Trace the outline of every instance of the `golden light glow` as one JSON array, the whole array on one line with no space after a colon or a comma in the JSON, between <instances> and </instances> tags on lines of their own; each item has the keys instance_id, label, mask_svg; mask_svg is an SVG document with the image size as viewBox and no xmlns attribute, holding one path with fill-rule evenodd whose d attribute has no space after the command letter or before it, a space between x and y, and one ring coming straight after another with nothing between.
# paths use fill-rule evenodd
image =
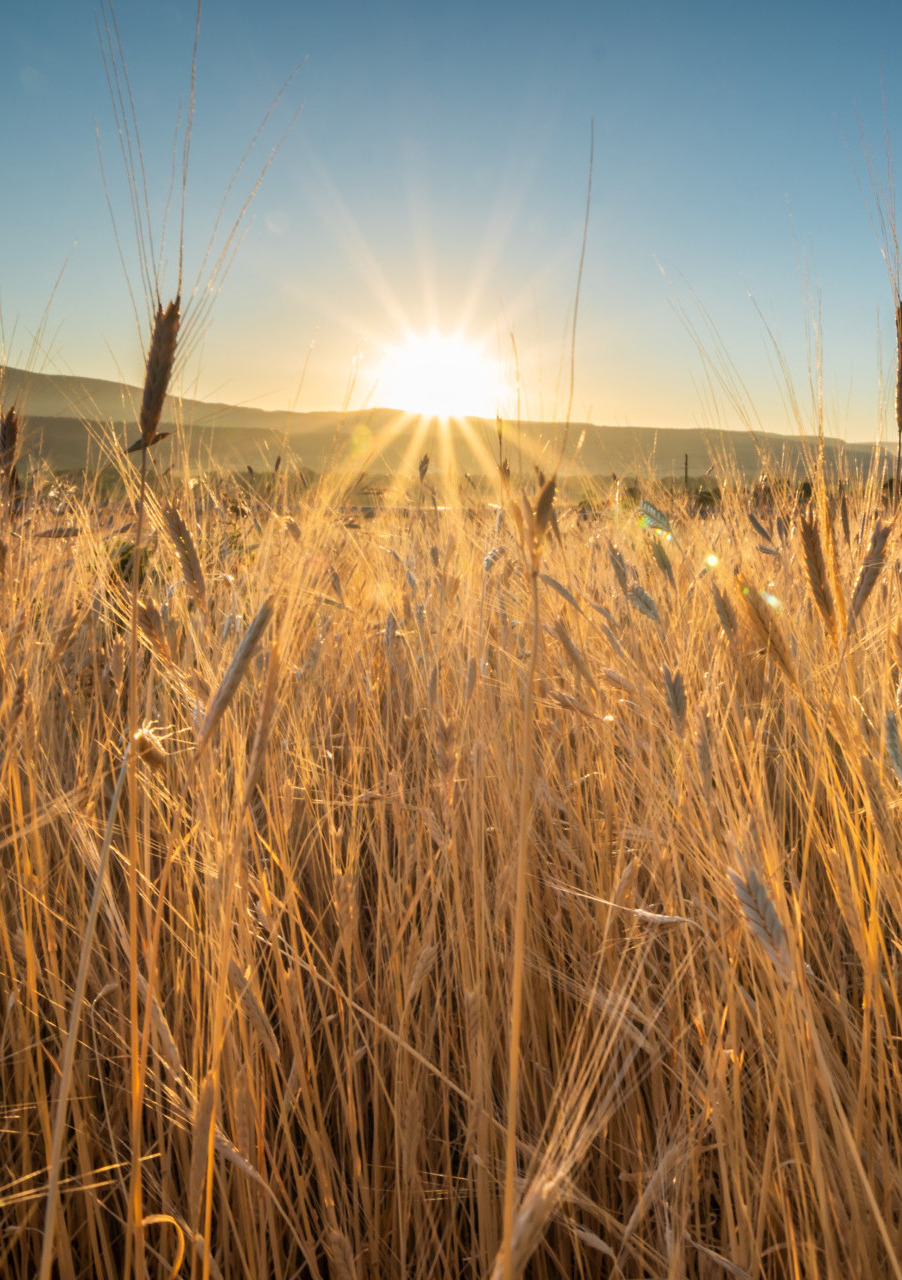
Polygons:
<instances>
[{"instance_id":1,"label":"golden light glow","mask_svg":"<svg viewBox=\"0 0 902 1280\"><path fill-rule=\"evenodd\" d=\"M435 330L425 334L410 334L399 344L387 348L379 369L374 399L379 406L437 418L481 417L490 419L506 410L511 394L500 364L489 356L479 343L469 341L459 334L445 335Z\"/></svg>"}]
</instances>

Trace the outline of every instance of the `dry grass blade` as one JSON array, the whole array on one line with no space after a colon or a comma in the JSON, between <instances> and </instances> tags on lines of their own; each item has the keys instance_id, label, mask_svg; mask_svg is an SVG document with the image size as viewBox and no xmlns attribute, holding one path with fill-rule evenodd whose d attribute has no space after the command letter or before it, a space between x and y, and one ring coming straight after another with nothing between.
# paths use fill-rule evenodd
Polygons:
<instances>
[{"instance_id":1,"label":"dry grass blade","mask_svg":"<svg viewBox=\"0 0 902 1280\"><path fill-rule=\"evenodd\" d=\"M163 512L167 528L176 550L185 581L192 598L200 609L206 610L206 583L197 553L194 540L181 515L174 505L168 505Z\"/></svg>"},{"instance_id":2,"label":"dry grass blade","mask_svg":"<svg viewBox=\"0 0 902 1280\"><path fill-rule=\"evenodd\" d=\"M737 621L736 614L731 603L726 595L716 584L712 583L711 587L714 604L723 632L729 639L733 639L737 632Z\"/></svg>"},{"instance_id":3,"label":"dry grass blade","mask_svg":"<svg viewBox=\"0 0 902 1280\"><path fill-rule=\"evenodd\" d=\"M554 631L563 646L565 654L580 677L595 690L598 691L598 686L586 660L571 638L562 618L558 618L554 626Z\"/></svg>"},{"instance_id":4,"label":"dry grass blade","mask_svg":"<svg viewBox=\"0 0 902 1280\"><path fill-rule=\"evenodd\" d=\"M104 839L99 852L95 884L80 943L79 965L72 998L55 1103L48 1170L48 1185L39 1280L49 1280L52 1271L56 1221L61 1175L63 1145L67 1124L69 1098L80 1019L86 991L89 964L96 925L99 914L114 825L126 776L129 753L127 749L119 772L108 815Z\"/></svg>"},{"instance_id":5,"label":"dry grass blade","mask_svg":"<svg viewBox=\"0 0 902 1280\"><path fill-rule=\"evenodd\" d=\"M540 573L539 578L578 612L582 613L578 602L572 593L565 586L552 576L546 573Z\"/></svg>"},{"instance_id":6,"label":"dry grass blade","mask_svg":"<svg viewBox=\"0 0 902 1280\"><path fill-rule=\"evenodd\" d=\"M252 984L252 977L250 971L243 971L234 959L230 958L228 968L228 977L250 1023L255 1029L266 1051L274 1061L278 1061L279 1055L278 1043L269 1018Z\"/></svg>"},{"instance_id":7,"label":"dry grass blade","mask_svg":"<svg viewBox=\"0 0 902 1280\"><path fill-rule=\"evenodd\" d=\"M675 577L670 559L661 543L656 537L651 540L651 548L653 556L657 565L667 580L673 590L676 586Z\"/></svg>"},{"instance_id":8,"label":"dry grass blade","mask_svg":"<svg viewBox=\"0 0 902 1280\"><path fill-rule=\"evenodd\" d=\"M19 673L13 688L7 715L6 731L8 736L22 714L25 704L25 697L27 685L25 673Z\"/></svg>"},{"instance_id":9,"label":"dry grass blade","mask_svg":"<svg viewBox=\"0 0 902 1280\"><path fill-rule=\"evenodd\" d=\"M195 1232L200 1231L203 1202L203 1193L210 1161L213 1140L216 1093L215 1081L212 1073L207 1072L195 1108L191 1132L191 1157L188 1188L188 1219Z\"/></svg>"},{"instance_id":10,"label":"dry grass blade","mask_svg":"<svg viewBox=\"0 0 902 1280\"><path fill-rule=\"evenodd\" d=\"M150 1015L153 1028L158 1038L163 1057L178 1082L183 1083L185 1075L184 1069L176 1042L164 1012L156 996L152 994L150 1004Z\"/></svg>"},{"instance_id":11,"label":"dry grass blade","mask_svg":"<svg viewBox=\"0 0 902 1280\"><path fill-rule=\"evenodd\" d=\"M761 944L781 978L787 982L791 976L791 963L787 935L765 886L760 880L754 870L750 869L745 874L729 871L730 878L747 923Z\"/></svg>"},{"instance_id":12,"label":"dry grass blade","mask_svg":"<svg viewBox=\"0 0 902 1280\"><path fill-rule=\"evenodd\" d=\"M672 671L665 664L662 668L662 675L669 708L678 734L682 735L685 727L687 707L685 688L683 677L679 670Z\"/></svg>"},{"instance_id":13,"label":"dry grass blade","mask_svg":"<svg viewBox=\"0 0 902 1280\"><path fill-rule=\"evenodd\" d=\"M756 533L772 546L774 545L774 540L771 534L763 524L759 520L752 511L747 513L751 524Z\"/></svg>"},{"instance_id":14,"label":"dry grass blade","mask_svg":"<svg viewBox=\"0 0 902 1280\"><path fill-rule=\"evenodd\" d=\"M139 423L141 432L141 441L137 447L147 448L164 437L157 432L174 365L181 316L180 307L180 296L176 295L164 312L162 305L158 303L147 356L145 377Z\"/></svg>"},{"instance_id":15,"label":"dry grass blade","mask_svg":"<svg viewBox=\"0 0 902 1280\"><path fill-rule=\"evenodd\" d=\"M848 631L852 629L880 576L885 559L887 542L892 528L892 523L885 523L878 519L873 530L867 552L856 579L848 616Z\"/></svg>"},{"instance_id":16,"label":"dry grass blade","mask_svg":"<svg viewBox=\"0 0 902 1280\"><path fill-rule=\"evenodd\" d=\"M885 723L886 737L886 748L890 763L898 780L902 783L902 748L897 717L895 711L890 710L887 714Z\"/></svg>"},{"instance_id":17,"label":"dry grass blade","mask_svg":"<svg viewBox=\"0 0 902 1280\"><path fill-rule=\"evenodd\" d=\"M478 664L476 658L472 656L468 659L467 666L466 677L464 691L464 703L469 703L476 685L478 676Z\"/></svg>"},{"instance_id":18,"label":"dry grass blade","mask_svg":"<svg viewBox=\"0 0 902 1280\"><path fill-rule=\"evenodd\" d=\"M262 1188L269 1190L266 1181L243 1153L226 1135L218 1123L214 1130L214 1148L217 1154L227 1160L245 1176Z\"/></svg>"},{"instance_id":19,"label":"dry grass blade","mask_svg":"<svg viewBox=\"0 0 902 1280\"><path fill-rule=\"evenodd\" d=\"M223 1280L223 1276L220 1268L202 1233L197 1231L191 1242L193 1247L194 1258L201 1269L201 1274L205 1280L207 1274L214 1280Z\"/></svg>"},{"instance_id":20,"label":"dry grass blade","mask_svg":"<svg viewBox=\"0 0 902 1280\"><path fill-rule=\"evenodd\" d=\"M275 703L280 671L280 658L278 641L271 650L264 687L248 762L244 791L245 803L249 803L262 770L274 718Z\"/></svg>"},{"instance_id":21,"label":"dry grass blade","mask_svg":"<svg viewBox=\"0 0 902 1280\"><path fill-rule=\"evenodd\" d=\"M156 650L164 659L168 660L172 657L163 622L158 606L151 596L137 602L137 617L138 625Z\"/></svg>"},{"instance_id":22,"label":"dry grass blade","mask_svg":"<svg viewBox=\"0 0 902 1280\"><path fill-rule=\"evenodd\" d=\"M50 655L50 665L54 666L63 656L70 646L77 631L83 620L83 613L81 609L73 607L68 612L59 630Z\"/></svg>"},{"instance_id":23,"label":"dry grass blade","mask_svg":"<svg viewBox=\"0 0 902 1280\"><path fill-rule=\"evenodd\" d=\"M515 1217L510 1245L510 1257L503 1247L495 1259L491 1274L491 1280L514 1280L521 1275L540 1241L549 1219L556 1209L560 1196L559 1182L555 1179L541 1178L535 1181L526 1194Z\"/></svg>"},{"instance_id":24,"label":"dry grass blade","mask_svg":"<svg viewBox=\"0 0 902 1280\"><path fill-rule=\"evenodd\" d=\"M200 755L232 699L255 653L261 638L272 616L274 607L272 599L268 599L261 607L248 627L236 653L210 703L199 732L196 755Z\"/></svg>"},{"instance_id":25,"label":"dry grass blade","mask_svg":"<svg viewBox=\"0 0 902 1280\"><path fill-rule=\"evenodd\" d=\"M560 893L567 894L624 913L644 923L663 926L682 924L704 931L698 921L684 916L660 913L637 907L630 907L620 902L590 894L563 884L549 878L546 883Z\"/></svg>"},{"instance_id":26,"label":"dry grass blade","mask_svg":"<svg viewBox=\"0 0 902 1280\"><path fill-rule=\"evenodd\" d=\"M803 514L800 525L807 579L814 601L835 644L837 638L836 614L827 574L827 566L815 518Z\"/></svg>"},{"instance_id":27,"label":"dry grass blade","mask_svg":"<svg viewBox=\"0 0 902 1280\"><path fill-rule=\"evenodd\" d=\"M843 532L847 548L851 548L851 535L849 509L845 486L843 486L840 502L840 513Z\"/></svg>"},{"instance_id":28,"label":"dry grass blade","mask_svg":"<svg viewBox=\"0 0 902 1280\"><path fill-rule=\"evenodd\" d=\"M615 574L620 589L624 596L628 598L629 592L627 570L627 566L621 551L608 541L608 553L610 562Z\"/></svg>"}]
</instances>

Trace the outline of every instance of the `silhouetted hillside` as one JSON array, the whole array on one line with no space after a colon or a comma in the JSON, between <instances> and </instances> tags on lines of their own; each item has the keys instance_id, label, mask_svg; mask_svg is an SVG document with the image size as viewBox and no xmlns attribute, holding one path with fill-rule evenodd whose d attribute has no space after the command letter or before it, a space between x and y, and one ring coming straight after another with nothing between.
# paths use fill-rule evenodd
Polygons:
<instances>
[{"instance_id":1,"label":"silhouetted hillside","mask_svg":"<svg viewBox=\"0 0 902 1280\"><path fill-rule=\"evenodd\" d=\"M319 473L337 465L369 472L415 475L420 458L428 452L432 474L455 470L476 476L493 473L499 454L498 424L495 420L471 419L449 424L388 409L297 413L265 410L194 400L166 401L161 428L174 434L154 451L158 465L190 468L270 468L278 455ZM808 470L814 456L814 442L784 435L673 428L627 427L572 424L566 434L559 424L530 422L502 427L501 451L515 473L530 472L535 464L550 473L555 467L565 438L560 474L623 475L653 472L663 477L682 475L687 454L689 475L700 475L713 466L717 474L734 465L747 478L763 471L796 476ZM32 467L43 457L55 470L93 467L108 459L110 448L136 439L140 390L122 383L5 369L0 384L0 405L16 405L23 419L21 466ZM874 446L826 440L825 455L829 468L866 473L874 460Z\"/></svg>"}]
</instances>

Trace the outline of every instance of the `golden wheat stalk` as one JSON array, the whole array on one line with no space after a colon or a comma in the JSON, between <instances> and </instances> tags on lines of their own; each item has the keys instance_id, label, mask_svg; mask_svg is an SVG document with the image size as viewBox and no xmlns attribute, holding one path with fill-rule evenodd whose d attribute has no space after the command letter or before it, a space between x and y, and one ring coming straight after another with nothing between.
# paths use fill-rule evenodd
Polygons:
<instances>
[{"instance_id":1,"label":"golden wheat stalk","mask_svg":"<svg viewBox=\"0 0 902 1280\"><path fill-rule=\"evenodd\" d=\"M253 657L263 633L271 618L274 608L272 599L267 599L249 625L232 661L226 671L218 688L210 701L204 720L199 731L196 753L198 757L209 741L218 723L231 701Z\"/></svg>"},{"instance_id":2,"label":"golden wheat stalk","mask_svg":"<svg viewBox=\"0 0 902 1280\"><path fill-rule=\"evenodd\" d=\"M887 542L892 528L892 523L885 523L878 519L875 524L867 551L856 579L848 616L847 629L851 631L880 576L885 559Z\"/></svg>"},{"instance_id":3,"label":"golden wheat stalk","mask_svg":"<svg viewBox=\"0 0 902 1280\"><path fill-rule=\"evenodd\" d=\"M791 961L787 935L765 886L752 868L743 873L732 871L728 873L747 924L762 946L781 978L787 982L791 976Z\"/></svg>"},{"instance_id":4,"label":"golden wheat stalk","mask_svg":"<svg viewBox=\"0 0 902 1280\"><path fill-rule=\"evenodd\" d=\"M164 507L163 514L165 523L177 553L185 582L191 596L200 610L206 610L206 583L192 535L176 506L172 504Z\"/></svg>"},{"instance_id":5,"label":"golden wheat stalk","mask_svg":"<svg viewBox=\"0 0 902 1280\"><path fill-rule=\"evenodd\" d=\"M558 1179L540 1177L535 1180L523 1198L514 1221L510 1239L501 1248L494 1262L490 1280L517 1280L521 1275L539 1243L546 1226L560 1199L560 1188Z\"/></svg>"},{"instance_id":6,"label":"golden wheat stalk","mask_svg":"<svg viewBox=\"0 0 902 1280\"><path fill-rule=\"evenodd\" d=\"M768 654L792 684L797 685L798 679L794 663L788 645L771 607L766 602L741 574L737 572L736 581L746 607L748 616L756 635Z\"/></svg>"},{"instance_id":7,"label":"golden wheat stalk","mask_svg":"<svg viewBox=\"0 0 902 1280\"><path fill-rule=\"evenodd\" d=\"M816 518L802 515L800 525L807 581L813 598L834 643L837 639L836 618L834 603L828 580L826 562L819 534Z\"/></svg>"},{"instance_id":8,"label":"golden wheat stalk","mask_svg":"<svg viewBox=\"0 0 902 1280\"><path fill-rule=\"evenodd\" d=\"M54 1108L48 1169L48 1184L39 1275L40 1280L49 1280L54 1260L57 1215L63 1159L63 1146L67 1125L69 1099L79 1027L87 984L89 964L101 904L115 821L127 772L130 750L126 747L109 810L103 842L100 849L93 893L82 933L78 969L72 997Z\"/></svg>"},{"instance_id":9,"label":"golden wheat stalk","mask_svg":"<svg viewBox=\"0 0 902 1280\"><path fill-rule=\"evenodd\" d=\"M216 1103L216 1083L212 1073L207 1072L196 1105L192 1122L191 1145L191 1157L188 1184L188 1219L195 1232L199 1233L202 1223L203 1193L212 1158Z\"/></svg>"},{"instance_id":10,"label":"golden wheat stalk","mask_svg":"<svg viewBox=\"0 0 902 1280\"><path fill-rule=\"evenodd\" d=\"M172 433L158 431L158 429L174 366L181 315L179 293L164 310L158 302L146 362L145 377L139 421L141 438L128 447L127 453L150 447Z\"/></svg>"},{"instance_id":11,"label":"golden wheat stalk","mask_svg":"<svg viewBox=\"0 0 902 1280\"><path fill-rule=\"evenodd\" d=\"M271 650L264 687L257 719L245 777L244 796L246 804L250 802L262 770L275 713L275 705L280 669L280 652L277 640Z\"/></svg>"},{"instance_id":12,"label":"golden wheat stalk","mask_svg":"<svg viewBox=\"0 0 902 1280\"><path fill-rule=\"evenodd\" d=\"M148 596L144 599L139 599L137 606L137 623L159 654L166 660L170 659L171 653L162 617L159 608L153 598Z\"/></svg>"}]
</instances>

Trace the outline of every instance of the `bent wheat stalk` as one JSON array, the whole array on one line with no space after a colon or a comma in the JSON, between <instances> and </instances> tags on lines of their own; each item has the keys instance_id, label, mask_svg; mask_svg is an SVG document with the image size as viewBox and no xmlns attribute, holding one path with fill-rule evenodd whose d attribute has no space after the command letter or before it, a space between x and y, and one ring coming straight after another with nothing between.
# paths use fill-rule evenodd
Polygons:
<instances>
[{"instance_id":1,"label":"bent wheat stalk","mask_svg":"<svg viewBox=\"0 0 902 1280\"><path fill-rule=\"evenodd\" d=\"M111 848L113 828L132 754L130 742L125 748L108 815L93 894L84 931L61 1068L52 1129L47 1197L45 1213L39 1280L49 1280L53 1266L56 1219L58 1209L63 1139L67 1125L69 1096L82 1007L87 981L89 962Z\"/></svg>"}]
</instances>

